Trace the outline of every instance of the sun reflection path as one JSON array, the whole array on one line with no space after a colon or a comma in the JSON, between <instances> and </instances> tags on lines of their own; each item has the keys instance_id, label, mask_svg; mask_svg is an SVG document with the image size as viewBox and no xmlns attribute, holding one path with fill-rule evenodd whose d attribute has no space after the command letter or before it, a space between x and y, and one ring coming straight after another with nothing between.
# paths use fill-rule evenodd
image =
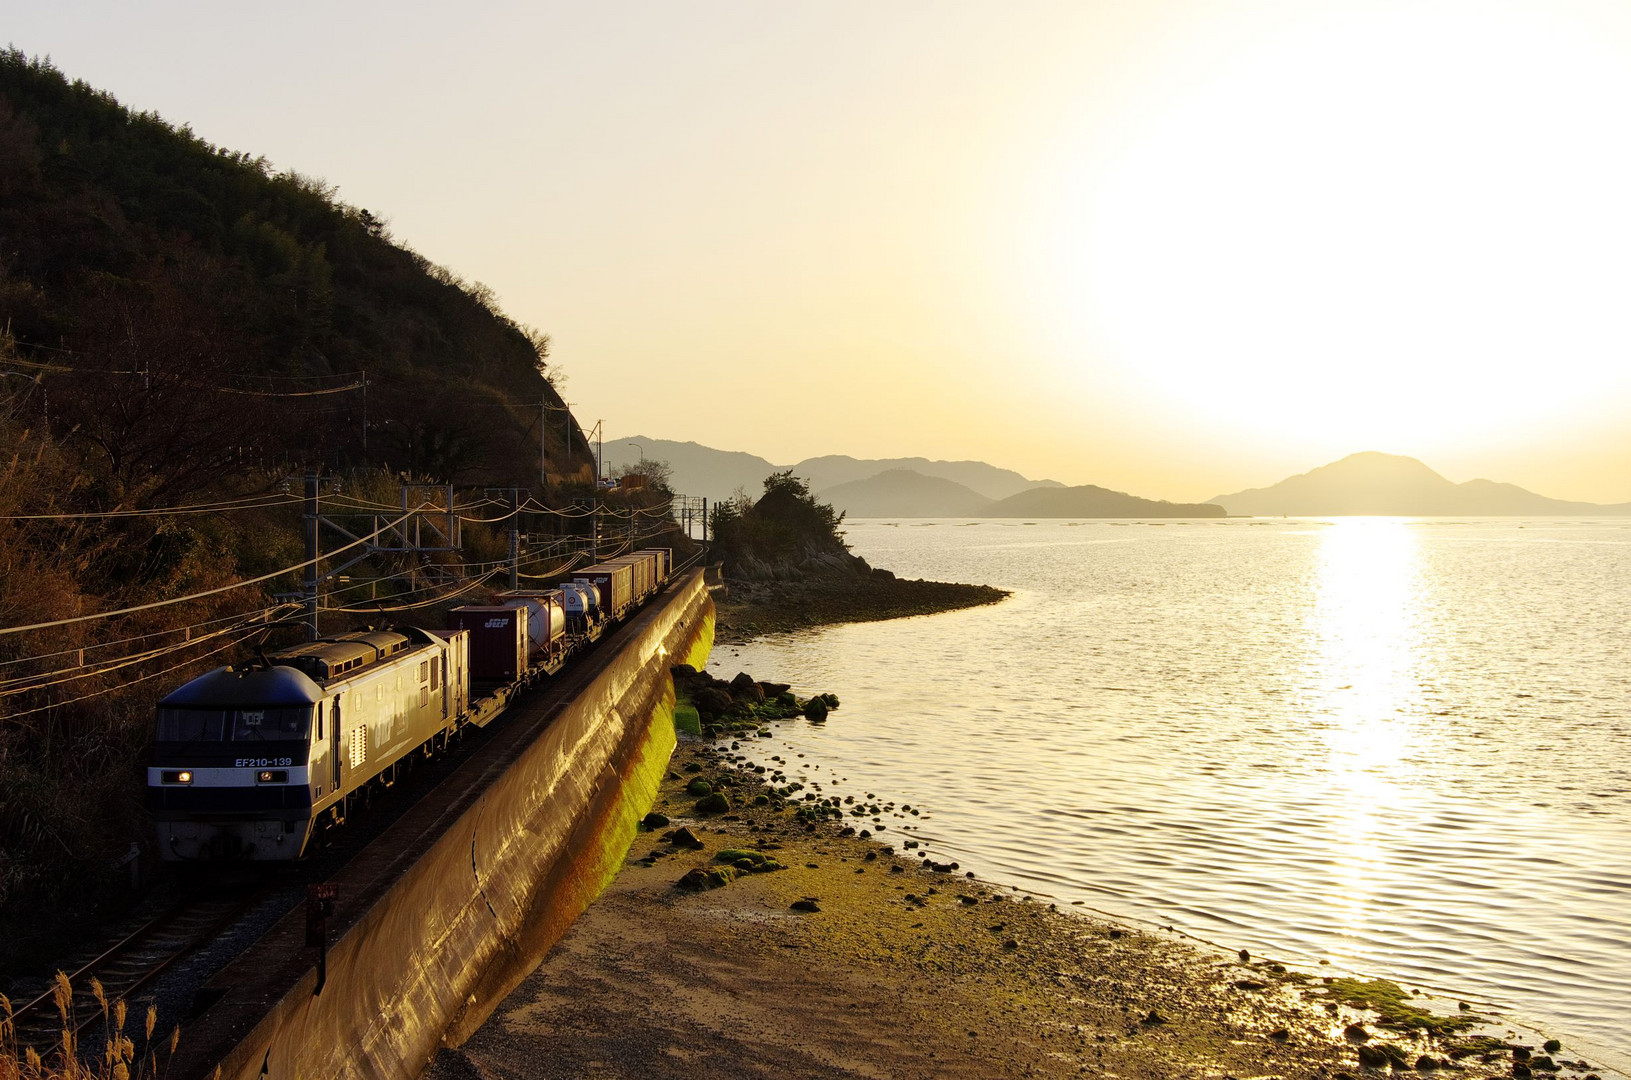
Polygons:
<instances>
[{"instance_id":1,"label":"sun reflection path","mask_svg":"<svg viewBox=\"0 0 1631 1080\"><path fill-rule=\"evenodd\" d=\"M1408 783L1409 746L1416 734L1413 718L1418 715L1421 578L1415 531L1407 521L1391 518L1342 518L1325 531L1316 557L1314 599L1308 622L1310 668L1306 704L1310 724L1323 738L1325 786L1335 804L1330 907L1336 936L1351 943L1363 940L1385 858L1384 837L1392 809ZM1358 955L1332 955L1331 960L1351 964L1366 959Z\"/></svg>"}]
</instances>

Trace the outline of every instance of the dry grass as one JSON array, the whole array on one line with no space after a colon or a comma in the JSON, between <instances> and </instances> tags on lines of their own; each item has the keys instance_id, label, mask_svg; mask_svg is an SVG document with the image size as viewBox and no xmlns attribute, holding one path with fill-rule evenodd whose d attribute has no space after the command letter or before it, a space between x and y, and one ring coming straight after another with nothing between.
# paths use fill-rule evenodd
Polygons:
<instances>
[{"instance_id":1,"label":"dry grass","mask_svg":"<svg viewBox=\"0 0 1631 1080\"><path fill-rule=\"evenodd\" d=\"M179 1027L161 1044L153 1039L158 1014L152 1006L147 1009L141 1033L142 1052L138 1054L136 1039L126 1032L127 1006L123 1000L109 1001L101 984L92 978L89 991L100 1009L102 1045L98 1054L81 1045L73 1021L73 990L66 975L59 971L53 984L53 998L61 1021L59 1042L44 1056L32 1046L20 1046L17 1040L12 1002L0 994L0 1080L138 1080L162 1076L160 1052L167 1064L179 1041Z\"/></svg>"}]
</instances>

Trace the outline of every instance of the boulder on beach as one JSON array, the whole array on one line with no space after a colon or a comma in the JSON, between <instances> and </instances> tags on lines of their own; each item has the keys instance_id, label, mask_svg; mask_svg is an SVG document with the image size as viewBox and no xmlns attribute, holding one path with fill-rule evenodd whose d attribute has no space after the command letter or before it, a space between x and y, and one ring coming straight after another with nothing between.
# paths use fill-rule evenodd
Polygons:
<instances>
[{"instance_id":1,"label":"boulder on beach","mask_svg":"<svg viewBox=\"0 0 1631 1080\"><path fill-rule=\"evenodd\" d=\"M706 814L721 813L728 811L731 807L728 797L718 792L714 792L703 797L696 802L695 809L698 813Z\"/></svg>"},{"instance_id":2,"label":"boulder on beach","mask_svg":"<svg viewBox=\"0 0 1631 1080\"><path fill-rule=\"evenodd\" d=\"M826 720L828 712L828 705L820 696L810 698L803 706L803 715L813 722L822 722Z\"/></svg>"},{"instance_id":3,"label":"boulder on beach","mask_svg":"<svg viewBox=\"0 0 1631 1080\"><path fill-rule=\"evenodd\" d=\"M722 715L730 710L734 704L734 700L730 694L721 689L710 687L699 692L695 697L693 702L700 715L704 717L713 717Z\"/></svg>"},{"instance_id":4,"label":"boulder on beach","mask_svg":"<svg viewBox=\"0 0 1631 1080\"><path fill-rule=\"evenodd\" d=\"M676 888L689 891L703 891L722 887L735 880L737 873L734 867L726 866L692 868L674 884Z\"/></svg>"}]
</instances>

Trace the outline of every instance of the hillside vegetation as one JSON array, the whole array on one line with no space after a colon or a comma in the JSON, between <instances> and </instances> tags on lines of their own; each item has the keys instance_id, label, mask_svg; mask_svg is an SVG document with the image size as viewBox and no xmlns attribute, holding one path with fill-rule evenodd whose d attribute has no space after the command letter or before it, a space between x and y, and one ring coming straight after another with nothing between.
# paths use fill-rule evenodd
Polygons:
<instances>
[{"instance_id":1,"label":"hillside vegetation","mask_svg":"<svg viewBox=\"0 0 1631 1080\"><path fill-rule=\"evenodd\" d=\"M12 966L48 959L63 930L123 895L118 862L135 843L152 866L140 763L151 734L153 701L193 674L298 636L288 622L296 574L274 574L303 560L299 473L316 467L344 484L323 484L326 506L362 517L401 505L403 480L454 483L467 516L462 547L432 555L379 554L348 570L352 584L330 583L325 630L396 618L436 625L439 608L470 600L507 547L502 502L483 494L483 486L521 484L554 508L587 501L595 479L585 439L551 384L547 336L502 315L491 293L393 242L379 216L339 201L332 187L208 143L14 50L0 52L0 929ZM530 572L548 580L560 534L590 529L584 513L527 515ZM660 529L667 493L656 486L619 503L624 520ZM267 574L266 582L115 617L67 621L205 592ZM550 483L539 480L540 430Z\"/></svg>"},{"instance_id":2,"label":"hillside vegetation","mask_svg":"<svg viewBox=\"0 0 1631 1080\"><path fill-rule=\"evenodd\" d=\"M565 408L546 377L548 337L501 314L493 294L391 241L380 217L337 200L334 187L292 172L274 173L264 158L217 148L150 113L132 113L108 94L67 78L47 63L0 51L0 322L12 344L9 368L47 376L36 393L26 393L27 380L5 379L13 411L61 436L117 498L182 495L210 488L223 470L248 463L380 464L453 482L537 481L539 407ZM581 434L561 411L545 435L556 474L574 475L589 458ZM369 389L324 392L359 382L365 372Z\"/></svg>"}]
</instances>

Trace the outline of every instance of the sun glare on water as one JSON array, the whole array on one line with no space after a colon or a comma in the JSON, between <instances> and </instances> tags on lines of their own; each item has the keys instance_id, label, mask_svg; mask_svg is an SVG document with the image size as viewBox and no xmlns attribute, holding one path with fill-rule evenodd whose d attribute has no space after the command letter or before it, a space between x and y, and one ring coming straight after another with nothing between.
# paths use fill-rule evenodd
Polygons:
<instances>
[{"instance_id":1,"label":"sun glare on water","mask_svg":"<svg viewBox=\"0 0 1631 1080\"><path fill-rule=\"evenodd\" d=\"M1370 869L1380 861L1380 844L1396 784L1409 782L1400 772L1413 731L1410 707L1418 693L1419 579L1417 540L1409 523L1398 518L1342 518L1324 532L1317 559L1317 579L1307 632L1310 639L1307 710L1324 742L1327 791L1341 804L1345 835L1332 853L1337 889L1331 899L1334 921L1344 936L1355 937L1368 918L1373 896Z\"/></svg>"}]
</instances>

